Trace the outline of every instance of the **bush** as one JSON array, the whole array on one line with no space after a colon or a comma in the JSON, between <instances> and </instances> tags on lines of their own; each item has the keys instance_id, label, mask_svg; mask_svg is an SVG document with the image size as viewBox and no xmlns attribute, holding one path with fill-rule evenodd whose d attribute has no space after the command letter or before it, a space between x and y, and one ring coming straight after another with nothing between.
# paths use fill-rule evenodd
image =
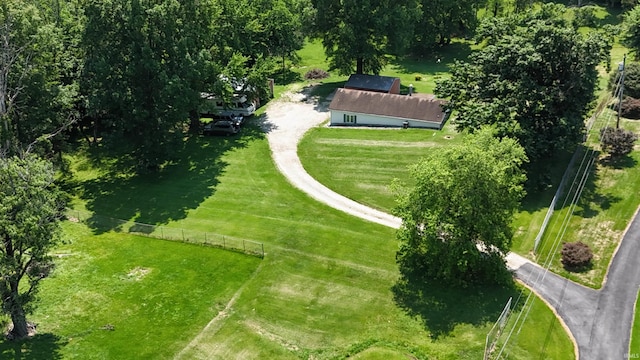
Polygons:
<instances>
[{"instance_id":1,"label":"bush","mask_svg":"<svg viewBox=\"0 0 640 360\"><path fill-rule=\"evenodd\" d=\"M601 129L600 134L601 145L603 150L608 153L613 158L620 157L629 154L633 150L638 137L636 134L631 131L622 129L620 128L606 127Z\"/></svg>"},{"instance_id":2,"label":"bush","mask_svg":"<svg viewBox=\"0 0 640 360\"><path fill-rule=\"evenodd\" d=\"M583 269L589 266L594 255L588 245L579 241L577 242L567 243L563 243L563 247L561 253L562 257L561 261L564 267L569 270L576 270Z\"/></svg>"},{"instance_id":3,"label":"bush","mask_svg":"<svg viewBox=\"0 0 640 360\"><path fill-rule=\"evenodd\" d=\"M640 99L629 97L625 97L621 104L621 116L630 119L640 119Z\"/></svg>"},{"instance_id":4,"label":"bush","mask_svg":"<svg viewBox=\"0 0 640 360\"><path fill-rule=\"evenodd\" d=\"M329 77L329 73L321 69L316 68L306 72L304 78L308 80L315 79L323 79Z\"/></svg>"},{"instance_id":5,"label":"bush","mask_svg":"<svg viewBox=\"0 0 640 360\"><path fill-rule=\"evenodd\" d=\"M626 95L635 98L640 98L640 63L627 61L625 65L624 93ZM614 70L611 75L608 86L614 96L616 96L616 90L614 81L617 79L618 73L618 69L616 65Z\"/></svg>"}]
</instances>

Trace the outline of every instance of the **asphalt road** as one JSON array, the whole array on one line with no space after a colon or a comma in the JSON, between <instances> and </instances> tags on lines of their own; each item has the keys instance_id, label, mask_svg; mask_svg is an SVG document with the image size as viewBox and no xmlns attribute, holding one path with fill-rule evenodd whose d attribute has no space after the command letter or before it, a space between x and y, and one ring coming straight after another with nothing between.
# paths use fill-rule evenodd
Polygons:
<instances>
[{"instance_id":1,"label":"asphalt road","mask_svg":"<svg viewBox=\"0 0 640 360\"><path fill-rule=\"evenodd\" d=\"M596 290L584 287L559 276L513 253L508 254L507 263L519 279L529 286L552 306L570 330L578 347L580 360L613 360L633 358L640 358L640 348L629 351L630 331L633 320L635 303L640 285L640 220L637 212L612 261L603 288ZM325 106L316 104L311 101L301 101L293 94L292 102L275 102L269 106L264 124L274 161L278 168L293 185L321 202L352 215L396 229L401 224L399 219L383 212L367 207L334 192L312 178L304 169L297 155L297 144L307 130L320 124L330 116Z\"/></svg>"}]
</instances>

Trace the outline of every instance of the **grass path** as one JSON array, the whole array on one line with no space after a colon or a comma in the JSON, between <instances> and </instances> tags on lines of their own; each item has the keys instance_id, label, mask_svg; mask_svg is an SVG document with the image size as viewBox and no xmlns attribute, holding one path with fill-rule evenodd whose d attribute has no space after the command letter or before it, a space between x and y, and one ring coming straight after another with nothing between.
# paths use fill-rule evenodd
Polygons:
<instances>
[{"instance_id":1,"label":"grass path","mask_svg":"<svg viewBox=\"0 0 640 360\"><path fill-rule=\"evenodd\" d=\"M218 332L222 326L224 321L229 317L232 308L246 287L248 283L255 279L263 267L264 262L261 262L249 279L236 291L224 308L190 341L188 345L175 355L174 359L179 359L184 358L185 354L195 351L200 351L206 353L206 349L201 349L205 345L201 340L206 336L211 336ZM192 356L186 358L192 358Z\"/></svg>"}]
</instances>

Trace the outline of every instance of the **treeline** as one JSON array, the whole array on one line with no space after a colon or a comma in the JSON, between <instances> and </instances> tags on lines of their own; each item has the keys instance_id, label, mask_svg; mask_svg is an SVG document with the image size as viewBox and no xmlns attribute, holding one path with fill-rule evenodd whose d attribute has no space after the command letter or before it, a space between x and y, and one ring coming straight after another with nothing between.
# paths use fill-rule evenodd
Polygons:
<instances>
[{"instance_id":1,"label":"treeline","mask_svg":"<svg viewBox=\"0 0 640 360\"><path fill-rule=\"evenodd\" d=\"M239 81L250 98L264 98L268 96L266 79L280 72L286 59L293 59L308 37L321 38L332 70L342 73L379 73L390 55L427 54L436 47L445 46L455 37L471 37L478 25L478 14L497 17L526 10L532 3L527 0L200 0L6 0L0 4L0 149L4 156L29 152L49 155L64 152L70 138L86 139L93 146L111 151L121 163L138 170L157 170L181 149L185 135L199 131L198 107L201 92L214 92L230 100Z\"/></svg>"},{"instance_id":2,"label":"treeline","mask_svg":"<svg viewBox=\"0 0 640 360\"><path fill-rule=\"evenodd\" d=\"M230 99L238 82L243 83L250 98L267 97L267 77L277 71L276 60L290 57L303 46L305 31L302 20L310 10L310 4L300 0L270 0L260 1L238 0L7 0L0 5L0 135L2 154L6 156L30 152L48 155L64 151L70 137L84 138L91 144L112 151L123 164L139 170L155 170L177 153L188 130L197 131L199 124L197 111L202 92L214 92Z\"/></svg>"}]
</instances>

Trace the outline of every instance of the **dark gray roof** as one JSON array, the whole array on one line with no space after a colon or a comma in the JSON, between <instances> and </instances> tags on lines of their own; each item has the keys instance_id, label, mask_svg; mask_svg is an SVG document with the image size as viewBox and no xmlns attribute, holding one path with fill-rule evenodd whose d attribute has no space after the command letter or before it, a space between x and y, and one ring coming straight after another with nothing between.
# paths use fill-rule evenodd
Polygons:
<instances>
[{"instance_id":1,"label":"dark gray roof","mask_svg":"<svg viewBox=\"0 0 640 360\"><path fill-rule=\"evenodd\" d=\"M436 99L423 96L412 96L363 91L339 88L336 92L328 109L332 110L356 113L377 115L410 120L417 120L441 123L445 121L446 115L442 107L445 102L444 100Z\"/></svg>"},{"instance_id":2,"label":"dark gray roof","mask_svg":"<svg viewBox=\"0 0 640 360\"><path fill-rule=\"evenodd\" d=\"M344 86L346 88L363 90L383 92L388 92L392 87L394 82L397 78L392 77L372 75L360 74L352 74Z\"/></svg>"}]
</instances>

